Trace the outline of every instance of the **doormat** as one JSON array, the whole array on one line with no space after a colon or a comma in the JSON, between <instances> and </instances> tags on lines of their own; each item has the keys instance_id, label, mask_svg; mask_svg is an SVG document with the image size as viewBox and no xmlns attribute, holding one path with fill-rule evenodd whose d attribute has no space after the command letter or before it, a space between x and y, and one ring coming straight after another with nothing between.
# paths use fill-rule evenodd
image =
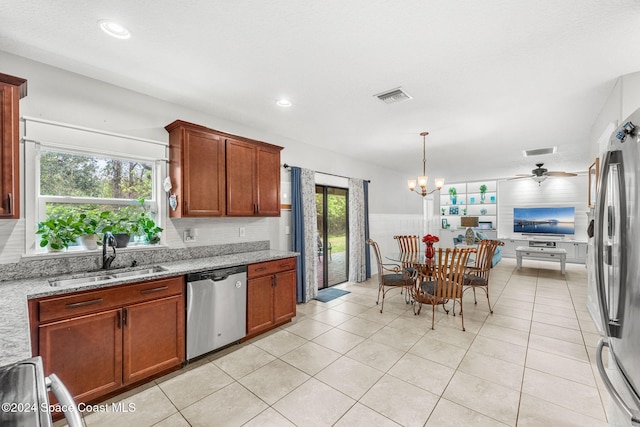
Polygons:
<instances>
[{"instance_id":1,"label":"doormat","mask_svg":"<svg viewBox=\"0 0 640 427\"><path fill-rule=\"evenodd\" d=\"M329 288L325 289L319 291L315 299L322 302L328 302L334 299L350 293L351 292L340 289Z\"/></svg>"}]
</instances>

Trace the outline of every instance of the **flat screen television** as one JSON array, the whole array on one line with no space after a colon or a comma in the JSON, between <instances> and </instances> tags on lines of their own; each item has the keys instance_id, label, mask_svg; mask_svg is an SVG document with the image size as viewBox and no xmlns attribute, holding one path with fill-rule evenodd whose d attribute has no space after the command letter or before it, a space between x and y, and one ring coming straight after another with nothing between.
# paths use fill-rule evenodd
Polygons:
<instances>
[{"instance_id":1,"label":"flat screen television","mask_svg":"<svg viewBox=\"0 0 640 427\"><path fill-rule=\"evenodd\" d=\"M533 207L531 208L514 208L514 232L520 233L543 234L554 234L558 235L575 234L575 207Z\"/></svg>"}]
</instances>

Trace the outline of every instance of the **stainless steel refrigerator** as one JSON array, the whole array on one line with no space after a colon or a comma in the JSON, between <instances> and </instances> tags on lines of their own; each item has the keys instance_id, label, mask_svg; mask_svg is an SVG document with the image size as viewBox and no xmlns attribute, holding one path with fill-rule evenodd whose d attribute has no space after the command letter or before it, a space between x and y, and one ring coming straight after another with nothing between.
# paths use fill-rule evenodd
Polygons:
<instances>
[{"instance_id":1,"label":"stainless steel refrigerator","mask_svg":"<svg viewBox=\"0 0 640 427\"><path fill-rule=\"evenodd\" d=\"M599 304L604 334L597 347L596 360L603 381L619 411L609 410L608 414L612 425L640 425L640 126L640 108L630 116L611 136L607 149L602 155L594 220L594 265ZM608 357L604 356L604 348L608 348Z\"/></svg>"}]
</instances>

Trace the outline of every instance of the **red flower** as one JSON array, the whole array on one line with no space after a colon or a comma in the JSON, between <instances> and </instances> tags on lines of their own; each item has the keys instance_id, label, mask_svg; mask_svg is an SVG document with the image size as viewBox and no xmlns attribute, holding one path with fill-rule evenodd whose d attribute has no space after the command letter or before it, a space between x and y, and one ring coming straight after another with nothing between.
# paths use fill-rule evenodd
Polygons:
<instances>
[{"instance_id":1,"label":"red flower","mask_svg":"<svg viewBox=\"0 0 640 427\"><path fill-rule=\"evenodd\" d=\"M422 242L427 243L434 243L439 242L439 237L435 235L427 234L422 238Z\"/></svg>"}]
</instances>

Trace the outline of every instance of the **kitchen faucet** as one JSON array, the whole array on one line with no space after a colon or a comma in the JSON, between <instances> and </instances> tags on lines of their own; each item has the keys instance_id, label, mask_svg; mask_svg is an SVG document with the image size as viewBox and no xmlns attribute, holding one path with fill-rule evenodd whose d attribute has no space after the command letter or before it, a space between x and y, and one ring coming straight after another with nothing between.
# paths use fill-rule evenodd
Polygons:
<instances>
[{"instance_id":1,"label":"kitchen faucet","mask_svg":"<svg viewBox=\"0 0 640 427\"><path fill-rule=\"evenodd\" d=\"M111 232L105 232L103 236L102 258L103 262L102 269L109 269L113 261L116 257L116 248L117 244L115 238ZM113 255L107 255L107 246L113 247Z\"/></svg>"}]
</instances>

